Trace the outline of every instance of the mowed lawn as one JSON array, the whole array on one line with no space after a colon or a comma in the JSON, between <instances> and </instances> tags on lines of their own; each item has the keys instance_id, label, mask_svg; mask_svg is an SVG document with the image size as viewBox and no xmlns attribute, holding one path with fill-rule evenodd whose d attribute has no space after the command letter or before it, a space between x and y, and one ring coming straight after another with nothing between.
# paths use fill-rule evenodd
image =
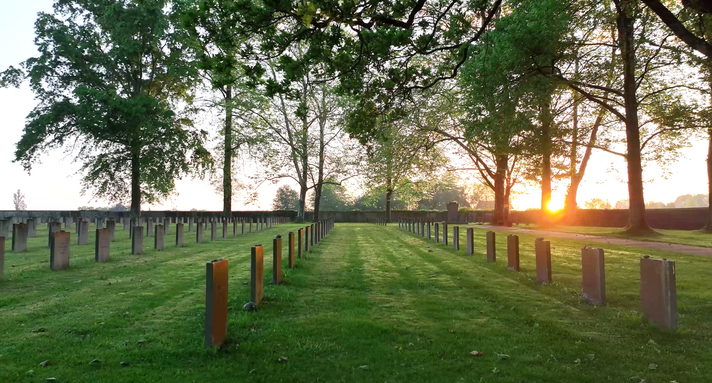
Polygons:
<instances>
[{"instance_id":1,"label":"mowed lawn","mask_svg":"<svg viewBox=\"0 0 712 383\"><path fill-rule=\"evenodd\" d=\"M676 260L680 328L672 333L641 322L639 311L639 248L606 247L608 307L591 307L580 299L580 241L552 240L553 285L537 286L534 276L533 236L520 236L522 273L506 271L505 234L498 234L498 262L490 265L484 259L484 230L475 230L476 256L466 256L464 228L459 252L398 229L397 225L339 224L293 271L286 268L286 234L300 226L288 223L261 232L195 245L193 233L186 233L186 248L175 249L172 234L166 239L166 252L152 251L152 238L146 239L146 253L131 256L128 235L119 224L110 262L101 265L93 262L93 226L89 246L73 246L70 271L49 271L45 227L31 240L29 253L11 254L7 242L6 281L0 283L0 382L41 382L53 377L58 382L324 382L340 381L363 382L604 382L712 382L712 259L671 253L646 251L649 255ZM205 262L222 257L230 260L228 344L220 351L203 348ZM249 246L264 243L266 298L258 312L241 311L249 296ZM284 285L271 286L271 239L279 233L285 238ZM50 359L47 368L38 364Z\"/></svg>"}]
</instances>

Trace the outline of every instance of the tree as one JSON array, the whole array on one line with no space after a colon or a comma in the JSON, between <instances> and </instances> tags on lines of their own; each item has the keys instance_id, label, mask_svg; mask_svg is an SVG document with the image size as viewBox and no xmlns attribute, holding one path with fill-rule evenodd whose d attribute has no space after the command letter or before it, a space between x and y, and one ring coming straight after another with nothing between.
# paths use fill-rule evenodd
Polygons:
<instances>
[{"instance_id":1,"label":"tree","mask_svg":"<svg viewBox=\"0 0 712 383\"><path fill-rule=\"evenodd\" d=\"M39 103L28 117L21 140L17 144L15 158L28 172L43 152L64 146L82 165L84 189L93 189L94 195L121 202L130 196L132 214L140 215L141 202L151 203L169 195L175 189L175 179L189 173L202 174L201 170L210 163L210 157L202 142L206 133L192 128L189 105L192 100L190 91L196 78L194 70L183 60L183 46L174 39L165 0L124 1L114 0L64 0L56 2L54 14L40 13L36 25L36 42L40 55L23 62L24 73L12 67L3 73L4 82L18 85L22 78L28 79Z\"/></svg>"},{"instance_id":2,"label":"tree","mask_svg":"<svg viewBox=\"0 0 712 383\"><path fill-rule=\"evenodd\" d=\"M26 210L27 206L25 201L25 197L24 192L23 194L19 188L13 195L13 202L15 209L15 210L19 211Z\"/></svg>"},{"instance_id":3,"label":"tree","mask_svg":"<svg viewBox=\"0 0 712 383\"><path fill-rule=\"evenodd\" d=\"M234 26L237 21L238 2L233 0L179 0L174 2L174 10L181 27L178 31L185 33L184 39L195 59L194 64L213 89L219 93L221 100L215 104L224 110L224 123L222 131L222 178L223 211L227 216L232 210L233 182L233 161L242 145L252 143L250 137L243 134L233 134L233 119L241 117L233 115L234 111L254 97L245 72L245 66L238 58L240 49L244 46L242 38Z\"/></svg>"},{"instance_id":4,"label":"tree","mask_svg":"<svg viewBox=\"0 0 712 383\"><path fill-rule=\"evenodd\" d=\"M297 192L287 185L283 185L277 189L275 197L272 204L272 210L297 210L299 207L299 195Z\"/></svg>"},{"instance_id":5,"label":"tree","mask_svg":"<svg viewBox=\"0 0 712 383\"><path fill-rule=\"evenodd\" d=\"M320 197L321 209L325 211L345 211L350 209L350 202L345 187L336 182L328 182L332 180L328 180L323 185L321 192L322 193ZM312 202L315 206L317 202L316 193L314 193ZM315 213L316 215L316 208Z\"/></svg>"},{"instance_id":6,"label":"tree","mask_svg":"<svg viewBox=\"0 0 712 383\"><path fill-rule=\"evenodd\" d=\"M604 200L600 198L592 198L592 199L586 202L585 204L585 208L588 209L611 209L612 207L609 201L608 200Z\"/></svg>"}]
</instances>

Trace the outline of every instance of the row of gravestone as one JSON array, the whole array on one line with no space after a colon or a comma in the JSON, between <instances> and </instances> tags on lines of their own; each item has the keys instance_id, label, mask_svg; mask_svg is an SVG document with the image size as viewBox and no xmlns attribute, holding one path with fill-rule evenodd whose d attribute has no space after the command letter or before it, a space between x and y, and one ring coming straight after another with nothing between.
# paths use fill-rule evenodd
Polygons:
<instances>
[{"instance_id":1,"label":"row of gravestone","mask_svg":"<svg viewBox=\"0 0 712 383\"><path fill-rule=\"evenodd\" d=\"M70 259L71 232L61 231L61 222L48 222L48 244L50 251L50 269L55 270L69 269ZM110 257L110 243L114 241L116 224L114 220L106 220L107 228L102 229L100 222L96 230L95 251L95 262L106 262ZM162 224L153 225L150 219L146 221L146 231L154 237L154 249L160 251L164 250L164 238L170 225L170 219L166 218ZM13 223L12 252L27 252L28 223L23 223ZM130 233L132 244L131 250L132 254L141 254L143 250L144 226L134 226ZM241 234L245 235L246 221L237 218L223 220L222 237L227 239L229 220L233 222L233 236L237 235L238 223L241 223ZM89 222L85 220L77 220L78 245L86 245L88 241L88 232ZM269 217L262 222L258 222L256 230L260 230L271 227L277 224L287 223L291 219L284 217ZM0 237L0 280L4 279L5 249L5 237ZM175 229L176 238L175 243L177 247L183 247L184 223L178 222ZM203 240L203 231L208 223L207 218L204 222L199 219L196 226L196 242L200 244ZM216 220L211 220L211 240L217 240L217 224ZM250 234L253 230L253 223L250 219L248 227ZM192 216L189 220L189 231L192 230L193 223Z\"/></svg>"},{"instance_id":2,"label":"row of gravestone","mask_svg":"<svg viewBox=\"0 0 712 383\"><path fill-rule=\"evenodd\" d=\"M222 345L227 334L228 280L228 259L219 259L206 263L206 307L204 340L206 347L218 347ZM291 270L296 267L295 257L306 259L306 254L326 236L330 233L334 226L334 219L330 218L312 224L297 230L295 244L295 232L288 232L288 265ZM257 310L264 296L264 250L263 245L255 245L251 250L250 281L250 301L243 308L249 311ZM273 241L273 271L272 284L282 284L282 238L279 234Z\"/></svg>"},{"instance_id":3,"label":"row of gravestone","mask_svg":"<svg viewBox=\"0 0 712 383\"><path fill-rule=\"evenodd\" d=\"M643 318L665 328L673 329L677 328L677 303L675 261L654 259L644 255L640 261L640 275L641 279L640 294ZM586 301L595 305L606 305L605 272L604 249L584 247L581 252L582 294ZM536 279L538 283L548 284L552 282L551 250L550 242L536 237L535 248ZM431 240L431 229L433 223L407 219L401 219L398 227ZM519 272L519 239L517 235L507 235L507 269ZM496 262L496 249L495 232L489 230L486 234L486 257L488 262ZM441 243L440 236L442 226L442 243L448 246L448 224L436 222L434 226L434 242ZM474 229L467 227L466 232L466 255L474 255ZM457 252L460 248L460 226L453 226L453 249Z\"/></svg>"}]
</instances>

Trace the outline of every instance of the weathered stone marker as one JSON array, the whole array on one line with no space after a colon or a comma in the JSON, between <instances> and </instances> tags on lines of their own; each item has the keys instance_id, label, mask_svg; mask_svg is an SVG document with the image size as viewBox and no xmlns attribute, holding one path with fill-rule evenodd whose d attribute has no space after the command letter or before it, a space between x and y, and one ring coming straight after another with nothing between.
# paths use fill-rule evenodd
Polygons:
<instances>
[{"instance_id":1,"label":"weathered stone marker","mask_svg":"<svg viewBox=\"0 0 712 383\"><path fill-rule=\"evenodd\" d=\"M303 236L304 230L303 228L299 228L297 233L298 239L298 250L297 255L300 260L302 258L303 248Z\"/></svg>"},{"instance_id":2,"label":"weathered stone marker","mask_svg":"<svg viewBox=\"0 0 712 383\"><path fill-rule=\"evenodd\" d=\"M12 248L12 253L18 253L27 251L28 229L27 224L19 223L13 225Z\"/></svg>"},{"instance_id":3,"label":"weathered stone marker","mask_svg":"<svg viewBox=\"0 0 712 383\"><path fill-rule=\"evenodd\" d=\"M227 314L228 292L228 259L219 259L206 263L206 304L205 327L205 346L209 348L214 347L218 347L222 345L227 334L227 325L228 321Z\"/></svg>"},{"instance_id":4,"label":"weathered stone marker","mask_svg":"<svg viewBox=\"0 0 712 383\"><path fill-rule=\"evenodd\" d=\"M455 251L459 251L459 226L454 226L453 229L453 248Z\"/></svg>"},{"instance_id":5,"label":"weathered stone marker","mask_svg":"<svg viewBox=\"0 0 712 383\"><path fill-rule=\"evenodd\" d=\"M676 282L675 262L665 259L653 259L648 256L644 256L640 261L640 272L641 280L640 291L643 319L654 323L659 326L669 329L676 329L678 320L677 309Z\"/></svg>"},{"instance_id":6,"label":"weathered stone marker","mask_svg":"<svg viewBox=\"0 0 712 383\"><path fill-rule=\"evenodd\" d=\"M170 234L170 230L171 218L165 218L164 221L164 235L166 235Z\"/></svg>"},{"instance_id":7,"label":"weathered stone marker","mask_svg":"<svg viewBox=\"0 0 712 383\"><path fill-rule=\"evenodd\" d=\"M427 222L427 239L431 239L432 238L431 235L431 223L429 222Z\"/></svg>"},{"instance_id":8,"label":"weathered stone marker","mask_svg":"<svg viewBox=\"0 0 712 383\"><path fill-rule=\"evenodd\" d=\"M233 228L233 236L237 236L238 230L238 223L237 219L233 218L232 220Z\"/></svg>"},{"instance_id":9,"label":"weathered stone marker","mask_svg":"<svg viewBox=\"0 0 712 383\"><path fill-rule=\"evenodd\" d=\"M251 248L251 301L255 306L259 306L264 294L263 258L263 245L257 245Z\"/></svg>"},{"instance_id":10,"label":"weathered stone marker","mask_svg":"<svg viewBox=\"0 0 712 383\"><path fill-rule=\"evenodd\" d=\"M228 238L228 226L229 224L227 219L223 219L222 228L222 238L224 239Z\"/></svg>"},{"instance_id":11,"label":"weathered stone marker","mask_svg":"<svg viewBox=\"0 0 712 383\"><path fill-rule=\"evenodd\" d=\"M95 242L95 262L104 262L109 260L110 256L110 229L96 229Z\"/></svg>"},{"instance_id":12,"label":"weathered stone marker","mask_svg":"<svg viewBox=\"0 0 712 383\"><path fill-rule=\"evenodd\" d=\"M188 232L192 232L193 230L194 218L192 217L188 217Z\"/></svg>"},{"instance_id":13,"label":"weathered stone marker","mask_svg":"<svg viewBox=\"0 0 712 383\"><path fill-rule=\"evenodd\" d=\"M551 259L550 242L546 241L542 238L537 238L535 241L536 274L538 283L551 283L552 279L551 264Z\"/></svg>"},{"instance_id":14,"label":"weathered stone marker","mask_svg":"<svg viewBox=\"0 0 712 383\"><path fill-rule=\"evenodd\" d=\"M154 226L153 219L150 218L146 220L146 237L150 237L154 235Z\"/></svg>"},{"instance_id":15,"label":"weathered stone marker","mask_svg":"<svg viewBox=\"0 0 712 383\"><path fill-rule=\"evenodd\" d=\"M203 239L203 230L204 230L202 222L198 222L196 226L196 242L198 243L202 243Z\"/></svg>"},{"instance_id":16,"label":"weathered stone marker","mask_svg":"<svg viewBox=\"0 0 712 383\"><path fill-rule=\"evenodd\" d=\"M313 224L311 224L309 230L310 237L309 238L309 245L312 249L315 244L315 225Z\"/></svg>"},{"instance_id":17,"label":"weathered stone marker","mask_svg":"<svg viewBox=\"0 0 712 383\"><path fill-rule=\"evenodd\" d=\"M210 240L214 242L217 238L217 222L213 220L209 223L211 223Z\"/></svg>"},{"instance_id":18,"label":"weathered stone marker","mask_svg":"<svg viewBox=\"0 0 712 383\"><path fill-rule=\"evenodd\" d=\"M5 279L5 238L7 238L3 236L1 237L0 238L0 281Z\"/></svg>"},{"instance_id":19,"label":"weathered stone marker","mask_svg":"<svg viewBox=\"0 0 712 383\"><path fill-rule=\"evenodd\" d=\"M517 235L507 235L507 248L508 262L507 266L508 270L516 271L520 271L520 264L519 243L519 239Z\"/></svg>"},{"instance_id":20,"label":"weathered stone marker","mask_svg":"<svg viewBox=\"0 0 712 383\"><path fill-rule=\"evenodd\" d=\"M288 256L289 268L294 270L295 266L295 237L294 232L289 232L288 239Z\"/></svg>"},{"instance_id":21,"label":"weathered stone marker","mask_svg":"<svg viewBox=\"0 0 712 383\"><path fill-rule=\"evenodd\" d=\"M486 234L486 242L487 258L487 262L496 262L496 233L492 231L488 231Z\"/></svg>"},{"instance_id":22,"label":"weathered stone marker","mask_svg":"<svg viewBox=\"0 0 712 383\"><path fill-rule=\"evenodd\" d=\"M107 220L106 224L106 228L109 230L109 234L110 242L114 242L115 241L115 237L116 221L112 219L108 220Z\"/></svg>"},{"instance_id":23,"label":"weathered stone marker","mask_svg":"<svg viewBox=\"0 0 712 383\"><path fill-rule=\"evenodd\" d=\"M28 233L28 237L29 237L33 238L37 236L36 232L37 226L37 219L27 219Z\"/></svg>"},{"instance_id":24,"label":"weathered stone marker","mask_svg":"<svg viewBox=\"0 0 712 383\"><path fill-rule=\"evenodd\" d=\"M175 240L176 247L182 247L184 243L184 224L182 223L177 223L176 226L176 242Z\"/></svg>"},{"instance_id":25,"label":"weathered stone marker","mask_svg":"<svg viewBox=\"0 0 712 383\"><path fill-rule=\"evenodd\" d=\"M50 251L50 268L53 270L61 270L69 268L70 258L70 232L60 231L54 234Z\"/></svg>"},{"instance_id":26,"label":"weathered stone marker","mask_svg":"<svg viewBox=\"0 0 712 383\"><path fill-rule=\"evenodd\" d=\"M51 244L53 236L55 232L61 231L61 223L59 222L49 222L48 225L48 247L52 248L51 247Z\"/></svg>"},{"instance_id":27,"label":"weathered stone marker","mask_svg":"<svg viewBox=\"0 0 712 383\"><path fill-rule=\"evenodd\" d=\"M282 280L282 239L280 234L277 237L273 239L273 284L281 284Z\"/></svg>"},{"instance_id":28,"label":"weathered stone marker","mask_svg":"<svg viewBox=\"0 0 712 383\"><path fill-rule=\"evenodd\" d=\"M246 221L242 220L241 225L241 234L244 235L245 233L245 222Z\"/></svg>"},{"instance_id":29,"label":"weathered stone marker","mask_svg":"<svg viewBox=\"0 0 712 383\"><path fill-rule=\"evenodd\" d=\"M443 223L442 226L442 237L443 235L442 241L443 245L447 246L449 238L448 237L448 227L447 223Z\"/></svg>"},{"instance_id":30,"label":"weathered stone marker","mask_svg":"<svg viewBox=\"0 0 712 383\"><path fill-rule=\"evenodd\" d=\"M474 255L474 232L473 228L467 228L466 231L466 254L469 255Z\"/></svg>"},{"instance_id":31,"label":"weathered stone marker","mask_svg":"<svg viewBox=\"0 0 712 383\"><path fill-rule=\"evenodd\" d=\"M133 234L131 240L132 238L132 254L136 255L143 253L143 226L134 226L132 229Z\"/></svg>"},{"instance_id":32,"label":"weathered stone marker","mask_svg":"<svg viewBox=\"0 0 712 383\"><path fill-rule=\"evenodd\" d=\"M159 224L160 225L155 225L154 250L160 251L164 250L164 226Z\"/></svg>"},{"instance_id":33,"label":"weathered stone marker","mask_svg":"<svg viewBox=\"0 0 712 383\"><path fill-rule=\"evenodd\" d=\"M65 217L64 220L64 225L65 229L70 229L73 223L73 218L71 217Z\"/></svg>"},{"instance_id":34,"label":"weathered stone marker","mask_svg":"<svg viewBox=\"0 0 712 383\"><path fill-rule=\"evenodd\" d=\"M84 245L88 244L88 239L89 221L87 220L82 219L77 222L79 228L77 244L80 245Z\"/></svg>"},{"instance_id":35,"label":"weathered stone marker","mask_svg":"<svg viewBox=\"0 0 712 383\"><path fill-rule=\"evenodd\" d=\"M439 243L439 231L440 233L439 223L436 223L434 224L435 228L435 240L434 238L435 243Z\"/></svg>"},{"instance_id":36,"label":"weathered stone marker","mask_svg":"<svg viewBox=\"0 0 712 383\"><path fill-rule=\"evenodd\" d=\"M587 302L596 305L605 305L606 301L605 286L605 271L604 250L597 248L582 247L582 295Z\"/></svg>"},{"instance_id":37,"label":"weathered stone marker","mask_svg":"<svg viewBox=\"0 0 712 383\"><path fill-rule=\"evenodd\" d=\"M304 239L305 245L305 259L306 257L306 253L309 252L310 248L310 243L309 239L310 235L310 226L307 225L305 228L305 235Z\"/></svg>"}]
</instances>

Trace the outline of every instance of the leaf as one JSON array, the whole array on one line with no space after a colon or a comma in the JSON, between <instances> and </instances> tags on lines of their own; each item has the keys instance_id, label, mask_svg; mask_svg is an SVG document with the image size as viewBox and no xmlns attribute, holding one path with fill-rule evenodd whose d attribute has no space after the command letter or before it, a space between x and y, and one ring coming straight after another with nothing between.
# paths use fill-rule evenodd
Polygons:
<instances>
[{"instance_id":1,"label":"leaf","mask_svg":"<svg viewBox=\"0 0 712 383\"><path fill-rule=\"evenodd\" d=\"M494 374L495 372L495 374L500 372L496 366L492 371Z\"/></svg>"},{"instance_id":2,"label":"leaf","mask_svg":"<svg viewBox=\"0 0 712 383\"><path fill-rule=\"evenodd\" d=\"M357 367L362 370L368 370L369 368L369 366L367 365L364 365Z\"/></svg>"},{"instance_id":3,"label":"leaf","mask_svg":"<svg viewBox=\"0 0 712 383\"><path fill-rule=\"evenodd\" d=\"M483 356L484 354L485 353L481 352L474 350L476 351L471 351L470 354L474 356Z\"/></svg>"},{"instance_id":4,"label":"leaf","mask_svg":"<svg viewBox=\"0 0 712 383\"><path fill-rule=\"evenodd\" d=\"M41 367L47 367L51 365L51 360L46 360L39 363L40 368Z\"/></svg>"},{"instance_id":5,"label":"leaf","mask_svg":"<svg viewBox=\"0 0 712 383\"><path fill-rule=\"evenodd\" d=\"M288 362L288 358L284 356L280 356L277 361L280 363L284 363Z\"/></svg>"},{"instance_id":6,"label":"leaf","mask_svg":"<svg viewBox=\"0 0 712 383\"><path fill-rule=\"evenodd\" d=\"M510 356L506 354L503 354L495 353L496 357L500 360L504 360L510 358Z\"/></svg>"},{"instance_id":7,"label":"leaf","mask_svg":"<svg viewBox=\"0 0 712 383\"><path fill-rule=\"evenodd\" d=\"M649 370L656 370L658 366L658 365L654 363L650 363L648 367Z\"/></svg>"},{"instance_id":8,"label":"leaf","mask_svg":"<svg viewBox=\"0 0 712 383\"><path fill-rule=\"evenodd\" d=\"M595 354L586 354L586 358L588 358L590 360L594 360L595 358Z\"/></svg>"}]
</instances>

